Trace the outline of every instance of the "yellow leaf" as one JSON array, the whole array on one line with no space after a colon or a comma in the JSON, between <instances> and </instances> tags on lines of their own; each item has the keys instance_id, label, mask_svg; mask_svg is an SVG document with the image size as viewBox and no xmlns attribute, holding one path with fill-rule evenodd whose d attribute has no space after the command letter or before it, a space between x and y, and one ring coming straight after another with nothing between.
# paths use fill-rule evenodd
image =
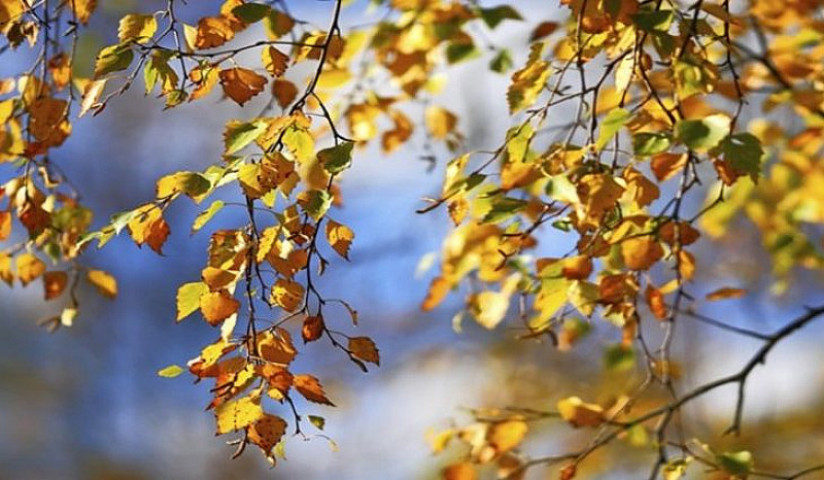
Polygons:
<instances>
[{"instance_id":1,"label":"yellow leaf","mask_svg":"<svg viewBox=\"0 0 824 480\"><path fill-rule=\"evenodd\" d=\"M81 104L81 108L78 116L81 117L91 110L96 109L101 107L98 102L105 88L107 79L103 79L95 80L88 83L83 90L83 94Z\"/></svg>"},{"instance_id":2,"label":"yellow leaf","mask_svg":"<svg viewBox=\"0 0 824 480\"><path fill-rule=\"evenodd\" d=\"M649 236L647 236L627 239L621 243L621 254L626 267L632 270L647 270L662 258L664 254L663 248L659 242Z\"/></svg>"},{"instance_id":3,"label":"yellow leaf","mask_svg":"<svg viewBox=\"0 0 824 480\"><path fill-rule=\"evenodd\" d=\"M510 299L510 294L505 292L484 291L474 296L471 305L471 312L478 323L488 329L493 329L504 319L509 307Z\"/></svg>"},{"instance_id":4,"label":"yellow leaf","mask_svg":"<svg viewBox=\"0 0 824 480\"><path fill-rule=\"evenodd\" d=\"M302 303L304 296L304 288L300 283L286 279L278 279L274 286L272 287L271 300L285 310L293 313Z\"/></svg>"},{"instance_id":5,"label":"yellow leaf","mask_svg":"<svg viewBox=\"0 0 824 480\"><path fill-rule=\"evenodd\" d=\"M218 406L215 412L217 424L217 434L223 434L244 428L252 424L261 419L264 415L259 398L255 398L251 396L249 396L236 400L227 402Z\"/></svg>"},{"instance_id":6,"label":"yellow leaf","mask_svg":"<svg viewBox=\"0 0 824 480\"><path fill-rule=\"evenodd\" d=\"M45 273L46 269L46 264L32 254L27 252L18 256L16 260L17 275L20 279L23 286L25 286Z\"/></svg>"},{"instance_id":7,"label":"yellow leaf","mask_svg":"<svg viewBox=\"0 0 824 480\"><path fill-rule=\"evenodd\" d=\"M177 310L177 314L176 321L180 321L200 308L200 300L202 296L209 292L208 286L201 282L193 282L181 285L178 290L176 298Z\"/></svg>"},{"instance_id":8,"label":"yellow leaf","mask_svg":"<svg viewBox=\"0 0 824 480\"><path fill-rule=\"evenodd\" d=\"M155 33L157 29L157 21L153 15L129 14L121 18L118 29L118 37L121 42L129 40L133 40L141 44L149 41Z\"/></svg>"},{"instance_id":9,"label":"yellow leaf","mask_svg":"<svg viewBox=\"0 0 824 480\"><path fill-rule=\"evenodd\" d=\"M425 120L427 128L432 137L438 140L444 140L450 133L454 132L457 122L457 117L451 112L439 106L431 106L426 109Z\"/></svg>"},{"instance_id":10,"label":"yellow leaf","mask_svg":"<svg viewBox=\"0 0 824 480\"><path fill-rule=\"evenodd\" d=\"M158 376L166 378L175 378L185 371L180 366L176 365L170 365L158 371L157 374Z\"/></svg>"},{"instance_id":11,"label":"yellow leaf","mask_svg":"<svg viewBox=\"0 0 824 480\"><path fill-rule=\"evenodd\" d=\"M724 287L716 290L706 295L706 299L709 301L714 301L726 299L731 299L743 297L748 292L745 290L740 288L728 287Z\"/></svg>"},{"instance_id":12,"label":"yellow leaf","mask_svg":"<svg viewBox=\"0 0 824 480\"><path fill-rule=\"evenodd\" d=\"M348 253L352 242L354 238L354 232L348 227L329 219L326 225L326 238L332 248L342 257L348 260Z\"/></svg>"},{"instance_id":13,"label":"yellow leaf","mask_svg":"<svg viewBox=\"0 0 824 480\"><path fill-rule=\"evenodd\" d=\"M71 7L75 17L80 23L85 24L87 23L97 4L97 0L73 0L68 2Z\"/></svg>"},{"instance_id":14,"label":"yellow leaf","mask_svg":"<svg viewBox=\"0 0 824 480\"><path fill-rule=\"evenodd\" d=\"M310 375L303 374L301 375L295 375L293 379L293 385L303 397L312 402L322 404L333 406L334 405L325 395L323 388L318 379Z\"/></svg>"},{"instance_id":15,"label":"yellow leaf","mask_svg":"<svg viewBox=\"0 0 824 480\"><path fill-rule=\"evenodd\" d=\"M490 445L493 446L498 454L506 452L520 445L528 430L527 424L519 420L512 420L493 424L489 430L487 439Z\"/></svg>"},{"instance_id":16,"label":"yellow leaf","mask_svg":"<svg viewBox=\"0 0 824 480\"><path fill-rule=\"evenodd\" d=\"M361 360L379 365L380 364L379 351L374 342L369 337L351 337L348 342L348 349L353 356Z\"/></svg>"},{"instance_id":17,"label":"yellow leaf","mask_svg":"<svg viewBox=\"0 0 824 480\"><path fill-rule=\"evenodd\" d=\"M87 274L87 278L90 283L95 286L99 293L104 296L111 299L116 298L118 291L117 283L115 277L104 271L100 270L89 270Z\"/></svg>"},{"instance_id":18,"label":"yellow leaf","mask_svg":"<svg viewBox=\"0 0 824 480\"><path fill-rule=\"evenodd\" d=\"M533 45L529 61L525 67L515 72L512 76L510 85L507 92L507 99L511 115L531 106L537 99L544 87L550 75L549 63L539 58L541 54L544 46L541 42Z\"/></svg>"},{"instance_id":19,"label":"yellow leaf","mask_svg":"<svg viewBox=\"0 0 824 480\"><path fill-rule=\"evenodd\" d=\"M44 273L44 283L45 299L50 300L61 295L65 288L68 282L68 277L66 272L60 271L54 271Z\"/></svg>"},{"instance_id":20,"label":"yellow leaf","mask_svg":"<svg viewBox=\"0 0 824 480\"><path fill-rule=\"evenodd\" d=\"M241 106L253 97L261 92L267 83L267 79L251 70L237 67L220 71L219 76L220 82L226 95Z\"/></svg>"},{"instance_id":21,"label":"yellow leaf","mask_svg":"<svg viewBox=\"0 0 824 480\"><path fill-rule=\"evenodd\" d=\"M562 418L576 427L598 427L604 420L603 409L600 405L584 403L579 397L573 396L559 401L557 405L558 410Z\"/></svg>"},{"instance_id":22,"label":"yellow leaf","mask_svg":"<svg viewBox=\"0 0 824 480\"><path fill-rule=\"evenodd\" d=\"M0 252L0 280L11 286L13 282L14 276L12 269L12 257L8 253L4 252Z\"/></svg>"},{"instance_id":23,"label":"yellow leaf","mask_svg":"<svg viewBox=\"0 0 824 480\"><path fill-rule=\"evenodd\" d=\"M210 324L214 326L218 324L232 315L237 312L240 306L240 302L234 298L225 290L214 292L210 292L205 294L200 297L200 308L205 320Z\"/></svg>"}]
</instances>

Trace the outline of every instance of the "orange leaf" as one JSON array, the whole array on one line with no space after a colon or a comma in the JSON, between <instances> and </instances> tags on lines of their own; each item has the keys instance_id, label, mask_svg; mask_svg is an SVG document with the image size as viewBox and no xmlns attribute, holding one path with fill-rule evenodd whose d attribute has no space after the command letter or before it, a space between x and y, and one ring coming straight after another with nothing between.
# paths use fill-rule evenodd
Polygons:
<instances>
[{"instance_id":1,"label":"orange leaf","mask_svg":"<svg viewBox=\"0 0 824 480\"><path fill-rule=\"evenodd\" d=\"M248 436L248 440L259 447L266 455L278 444L285 433L287 425L286 421L277 416L265 414L258 420L247 427Z\"/></svg>"},{"instance_id":2,"label":"orange leaf","mask_svg":"<svg viewBox=\"0 0 824 480\"><path fill-rule=\"evenodd\" d=\"M310 375L303 374L301 375L295 375L293 381L294 386L303 397L312 402L322 404L333 406L334 405L326 396L322 386L318 380L318 379Z\"/></svg>"},{"instance_id":3,"label":"orange leaf","mask_svg":"<svg viewBox=\"0 0 824 480\"><path fill-rule=\"evenodd\" d=\"M726 299L731 299L743 297L747 292L746 290L740 288L728 287L723 287L705 295L708 301L714 301Z\"/></svg>"},{"instance_id":4,"label":"orange leaf","mask_svg":"<svg viewBox=\"0 0 824 480\"><path fill-rule=\"evenodd\" d=\"M234 298L226 290L222 290L217 292L210 292L203 295L200 299L200 308L205 320L213 326L218 324L238 311L241 303Z\"/></svg>"},{"instance_id":5,"label":"orange leaf","mask_svg":"<svg viewBox=\"0 0 824 480\"><path fill-rule=\"evenodd\" d=\"M238 67L226 69L219 72L219 78L225 94L241 106L253 97L261 92L267 83L266 78L250 70Z\"/></svg>"},{"instance_id":6,"label":"orange leaf","mask_svg":"<svg viewBox=\"0 0 824 480\"><path fill-rule=\"evenodd\" d=\"M448 281L442 277L435 277L432 281L424 301L421 308L425 311L428 311L433 309L443 301L450 289L450 285Z\"/></svg>"}]
</instances>

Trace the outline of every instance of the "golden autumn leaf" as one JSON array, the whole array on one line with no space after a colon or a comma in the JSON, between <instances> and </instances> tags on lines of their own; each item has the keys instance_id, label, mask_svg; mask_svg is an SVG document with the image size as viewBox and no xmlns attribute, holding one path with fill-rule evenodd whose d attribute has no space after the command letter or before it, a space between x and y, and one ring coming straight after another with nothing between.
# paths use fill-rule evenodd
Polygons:
<instances>
[{"instance_id":1,"label":"golden autumn leaf","mask_svg":"<svg viewBox=\"0 0 824 480\"><path fill-rule=\"evenodd\" d=\"M89 283L95 287L100 294L108 298L113 299L117 296L118 291L117 282L114 276L102 270L98 270L92 269L87 272L87 279Z\"/></svg>"},{"instance_id":2,"label":"golden autumn leaf","mask_svg":"<svg viewBox=\"0 0 824 480\"><path fill-rule=\"evenodd\" d=\"M425 299L422 305L422 310L427 311L431 310L438 306L446 297L451 287L448 281L442 277L437 277L432 280Z\"/></svg>"},{"instance_id":3,"label":"golden autumn leaf","mask_svg":"<svg viewBox=\"0 0 824 480\"><path fill-rule=\"evenodd\" d=\"M322 386L318 380L318 379L311 375L303 374L299 375L295 375L293 379L293 386L303 397L312 402L327 405L334 406L334 404L327 398Z\"/></svg>"},{"instance_id":4,"label":"golden autumn leaf","mask_svg":"<svg viewBox=\"0 0 824 480\"><path fill-rule=\"evenodd\" d=\"M647 270L660 260L664 254L663 248L659 242L649 236L638 237L630 238L621 242L621 254L626 267L632 270Z\"/></svg>"},{"instance_id":5,"label":"golden autumn leaf","mask_svg":"<svg viewBox=\"0 0 824 480\"><path fill-rule=\"evenodd\" d=\"M83 24L87 23L91 15L94 11L97 5L97 0L70 0L69 4L77 21Z\"/></svg>"},{"instance_id":6,"label":"golden autumn leaf","mask_svg":"<svg viewBox=\"0 0 824 480\"><path fill-rule=\"evenodd\" d=\"M260 399L252 396L248 396L240 399L227 402L219 405L215 411L218 435L245 428L263 418L264 414L260 403Z\"/></svg>"},{"instance_id":7,"label":"golden autumn leaf","mask_svg":"<svg viewBox=\"0 0 824 480\"><path fill-rule=\"evenodd\" d=\"M225 94L241 106L263 90L267 83L266 78L248 69L237 67L219 71L219 79Z\"/></svg>"},{"instance_id":8,"label":"golden autumn leaf","mask_svg":"<svg viewBox=\"0 0 824 480\"><path fill-rule=\"evenodd\" d=\"M425 117L427 129L432 137L438 140L443 140L456 129L457 122L457 118L454 113L442 107L436 106L429 106L426 111Z\"/></svg>"},{"instance_id":9,"label":"golden autumn leaf","mask_svg":"<svg viewBox=\"0 0 824 480\"><path fill-rule=\"evenodd\" d=\"M2 211L4 212L0 212L0 242L5 240L11 235L12 227L12 214L9 212Z\"/></svg>"},{"instance_id":10,"label":"golden autumn leaf","mask_svg":"<svg viewBox=\"0 0 824 480\"><path fill-rule=\"evenodd\" d=\"M493 446L498 454L506 452L520 445L524 438L528 430L526 422L519 420L510 420L493 424L490 428L487 434L487 440L491 446Z\"/></svg>"},{"instance_id":11,"label":"golden autumn leaf","mask_svg":"<svg viewBox=\"0 0 824 480\"><path fill-rule=\"evenodd\" d=\"M286 279L278 279L272 288L271 295L271 301L287 311L292 312L298 309L304 299L304 287L300 283Z\"/></svg>"},{"instance_id":12,"label":"golden autumn leaf","mask_svg":"<svg viewBox=\"0 0 824 480\"><path fill-rule=\"evenodd\" d=\"M326 237L329 244L340 256L348 260L348 255L351 244L354 238L354 232L348 227L328 218L325 229Z\"/></svg>"},{"instance_id":13,"label":"golden autumn leaf","mask_svg":"<svg viewBox=\"0 0 824 480\"><path fill-rule=\"evenodd\" d=\"M208 286L202 282L193 282L181 285L178 290L176 297L177 314L176 319L178 322L196 311L200 308L200 301L202 296L209 292Z\"/></svg>"},{"instance_id":14,"label":"golden autumn leaf","mask_svg":"<svg viewBox=\"0 0 824 480\"><path fill-rule=\"evenodd\" d=\"M221 322L237 312L241 303L225 290L221 290L216 292L211 292L203 294L200 298L199 306L205 320L213 326L217 325Z\"/></svg>"},{"instance_id":15,"label":"golden autumn leaf","mask_svg":"<svg viewBox=\"0 0 824 480\"><path fill-rule=\"evenodd\" d=\"M348 349L351 355L361 360L379 365L380 363L379 351L373 340L367 337L351 337L348 341Z\"/></svg>"},{"instance_id":16,"label":"golden autumn leaf","mask_svg":"<svg viewBox=\"0 0 824 480\"><path fill-rule=\"evenodd\" d=\"M206 17L202 18L198 21L194 43L195 49L208 49L220 46L234 38L235 34L230 20L222 16L215 17Z\"/></svg>"},{"instance_id":17,"label":"golden autumn leaf","mask_svg":"<svg viewBox=\"0 0 824 480\"><path fill-rule=\"evenodd\" d=\"M600 405L585 403L578 397L573 396L560 400L557 405L558 410L562 418L576 427L596 427L602 424L604 420L604 413L603 409Z\"/></svg>"},{"instance_id":18,"label":"golden autumn leaf","mask_svg":"<svg viewBox=\"0 0 824 480\"><path fill-rule=\"evenodd\" d=\"M138 43L148 43L157 30L157 22L154 15L129 14L121 18L118 28L118 37L121 42L130 41L134 41Z\"/></svg>"},{"instance_id":19,"label":"golden autumn leaf","mask_svg":"<svg viewBox=\"0 0 824 480\"><path fill-rule=\"evenodd\" d=\"M453 464L443 469L442 474L443 480L476 480L478 477L475 468L469 463L463 462L461 463Z\"/></svg>"},{"instance_id":20,"label":"golden autumn leaf","mask_svg":"<svg viewBox=\"0 0 824 480\"><path fill-rule=\"evenodd\" d=\"M279 364L289 365L297 354L297 351L292 343L291 336L288 331L282 328L278 328L273 331L267 331L259 334L256 340L256 351L259 356L268 362Z\"/></svg>"},{"instance_id":21,"label":"golden autumn leaf","mask_svg":"<svg viewBox=\"0 0 824 480\"><path fill-rule=\"evenodd\" d=\"M45 300L49 300L54 299L62 294L68 282L68 275L62 271L50 271L52 272L47 272L43 275Z\"/></svg>"},{"instance_id":22,"label":"golden autumn leaf","mask_svg":"<svg viewBox=\"0 0 824 480\"><path fill-rule=\"evenodd\" d=\"M16 263L17 275L24 287L45 273L46 267L45 263L31 253L26 252L16 257Z\"/></svg>"},{"instance_id":23,"label":"golden autumn leaf","mask_svg":"<svg viewBox=\"0 0 824 480\"><path fill-rule=\"evenodd\" d=\"M151 203L138 208L138 213L127 225L132 238L138 246L149 244L150 248L159 254L162 254L162 247L170 233L170 229L162 215L162 210Z\"/></svg>"}]
</instances>

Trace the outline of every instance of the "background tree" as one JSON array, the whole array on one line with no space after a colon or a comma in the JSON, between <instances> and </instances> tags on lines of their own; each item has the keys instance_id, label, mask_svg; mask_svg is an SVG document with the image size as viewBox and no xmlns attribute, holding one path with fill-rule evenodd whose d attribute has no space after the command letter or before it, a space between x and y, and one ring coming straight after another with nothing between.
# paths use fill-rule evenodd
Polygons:
<instances>
[{"instance_id":1,"label":"background tree","mask_svg":"<svg viewBox=\"0 0 824 480\"><path fill-rule=\"evenodd\" d=\"M85 66L78 51L97 5L88 0L30 2L2 0L0 14L12 76L2 81L0 161L5 162L0 219L0 276L7 284L41 282L45 299L64 302L59 314L41 322L53 331L78 319L84 283L111 299L119 293L114 275L86 263L83 254L123 233L161 255L175 225L168 210L186 196L201 210L185 230L210 232L205 267L177 289L177 321L198 314L220 333L186 367L197 380L209 380L217 434L234 434L235 458L253 444L274 464L288 435L324 437L325 418L305 412L304 401L333 406L317 374L292 369L296 354L320 339L364 371L381 361L375 341L354 331L359 313L326 282L327 268L345 268L356 232L336 217L347 193L339 182L360 152L379 147L384 154L418 148L432 169L444 164L443 186L418 212L446 211L454 226L447 237L422 309L433 310L454 290L465 294L462 310L452 319L457 329L465 316L492 331L509 316L517 338L570 350L592 329L613 340L603 349L604 367L615 376L597 391L568 390L551 409L521 405L471 410L474 422L432 435L436 452L453 443L466 443L462 456L443 470L445 478L466 479L488 471L501 478L520 478L544 465L556 468L561 478L592 475L605 464L624 469L643 462L650 478L673 478L710 471L722 477L812 478L824 471L820 449L779 470L750 452L760 445L718 439L717 433L740 435L745 425L748 380L783 342L824 313L824 307L808 307L770 331L735 325L704 313L705 303L744 296L744 288L692 282L712 257L695 254L699 240L739 238L744 216L771 257L773 294L787 294L801 268L820 278L824 201L820 196L823 100L821 2L714 2L561 1L565 19L531 19L529 43L507 48L490 39L500 25L531 17L514 6L428 0L371 2L382 13L378 21L343 26L344 17L358 19L361 6L329 1L325 26L299 18L285 1L261 3L234 0L196 8L170 0L98 27L113 39ZM266 97L223 127L223 148L210 163L160 177L154 198L98 224L79 198L84 184L55 159L78 117L99 114L142 78L146 94L160 94L167 109L182 109L217 90L240 107ZM470 123L441 103L451 68L482 61L492 75L506 74L510 126L475 143L459 123ZM679 337L701 341L700 323L758 342L740 369L699 382L688 380L688 358L676 355ZM736 388L728 428L706 428L689 405L727 386ZM522 444L545 423L560 421L587 432L556 451L532 452ZM220 217L237 208L245 217L214 228ZM175 364L158 371L161 377L177 377L186 369ZM629 458L620 442L638 449Z\"/></svg>"}]
</instances>

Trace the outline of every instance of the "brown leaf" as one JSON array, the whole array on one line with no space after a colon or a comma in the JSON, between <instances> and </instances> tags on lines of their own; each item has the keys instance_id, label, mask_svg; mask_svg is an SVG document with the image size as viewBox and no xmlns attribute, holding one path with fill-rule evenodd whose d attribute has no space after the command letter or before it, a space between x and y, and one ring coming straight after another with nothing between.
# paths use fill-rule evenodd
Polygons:
<instances>
[{"instance_id":1,"label":"brown leaf","mask_svg":"<svg viewBox=\"0 0 824 480\"><path fill-rule=\"evenodd\" d=\"M379 365L380 361L379 355L379 351L374 342L374 341L367 337L351 337L348 342L348 349L353 356L361 360Z\"/></svg>"},{"instance_id":2,"label":"brown leaf","mask_svg":"<svg viewBox=\"0 0 824 480\"><path fill-rule=\"evenodd\" d=\"M52 272L46 272L43 277L44 281L44 291L46 300L50 300L61 295L65 288L68 282L68 277L65 271L54 271Z\"/></svg>"},{"instance_id":3,"label":"brown leaf","mask_svg":"<svg viewBox=\"0 0 824 480\"><path fill-rule=\"evenodd\" d=\"M322 335L324 328L324 321L322 316L318 315L319 316L307 316L303 322L302 331L302 336L305 344L306 343L318 340Z\"/></svg>"},{"instance_id":4,"label":"brown leaf","mask_svg":"<svg viewBox=\"0 0 824 480\"><path fill-rule=\"evenodd\" d=\"M269 455L270 451L278 444L285 433L287 426L287 422L280 417L273 415L264 414L260 419L247 427L248 439L250 442L260 447L264 454Z\"/></svg>"}]
</instances>

